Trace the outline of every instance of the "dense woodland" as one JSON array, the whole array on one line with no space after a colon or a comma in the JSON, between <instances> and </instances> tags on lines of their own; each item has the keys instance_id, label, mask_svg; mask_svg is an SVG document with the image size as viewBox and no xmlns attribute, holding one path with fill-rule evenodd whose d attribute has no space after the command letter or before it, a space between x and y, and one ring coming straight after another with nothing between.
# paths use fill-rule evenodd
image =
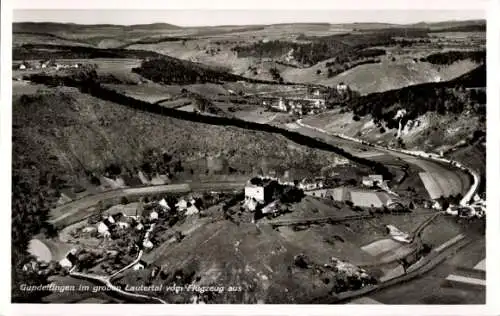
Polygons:
<instances>
[{"instance_id":1,"label":"dense woodland","mask_svg":"<svg viewBox=\"0 0 500 316\"><path fill-rule=\"evenodd\" d=\"M34 44L26 44L19 47L14 47L12 54L13 60L64 59L84 59L107 58L135 58L140 59L157 57L162 55L157 53L148 51L121 49L101 49L90 47L74 46L56 45Z\"/></svg>"},{"instance_id":2,"label":"dense woodland","mask_svg":"<svg viewBox=\"0 0 500 316\"><path fill-rule=\"evenodd\" d=\"M302 65L306 66L310 66L322 61L335 57L337 58L339 63L357 60L363 58L370 58L385 54L384 50L363 50L373 46L392 45L396 44L394 37L400 36L411 37L427 37L427 31L422 29L384 29L370 32L345 34L320 37L309 37L302 35L296 39L303 41L309 41L308 43L302 42L277 41L259 42L244 46L236 46L232 49L241 57L277 58L291 53L295 60Z\"/></svg>"},{"instance_id":3,"label":"dense woodland","mask_svg":"<svg viewBox=\"0 0 500 316\"><path fill-rule=\"evenodd\" d=\"M143 61L140 67L132 69L132 71L152 81L164 84L178 84L209 83L216 83L242 81L246 81L256 83L276 83L276 82L261 80L247 78L229 73L224 70L215 69L202 65L165 56L160 58ZM275 79L281 84L286 84L282 80Z\"/></svg>"},{"instance_id":4,"label":"dense woodland","mask_svg":"<svg viewBox=\"0 0 500 316\"><path fill-rule=\"evenodd\" d=\"M468 59L479 64L484 64L486 61L486 51L451 51L435 53L428 56L424 58L421 58L421 61L425 61L433 64L442 65L449 65L459 61Z\"/></svg>"},{"instance_id":5,"label":"dense woodland","mask_svg":"<svg viewBox=\"0 0 500 316\"><path fill-rule=\"evenodd\" d=\"M486 79L486 66L483 65L471 72L449 82L435 83L429 83L407 87L401 89L371 94L364 96L359 96L352 98L348 105L355 115L362 116L370 114L375 120L387 122L389 128L397 127L397 122L393 119L397 111L402 108L406 109L407 113L404 120L411 120L430 111L442 114L452 113L459 114L466 110L482 116L486 116L486 94L485 89L466 89L471 88L485 87Z\"/></svg>"}]
</instances>

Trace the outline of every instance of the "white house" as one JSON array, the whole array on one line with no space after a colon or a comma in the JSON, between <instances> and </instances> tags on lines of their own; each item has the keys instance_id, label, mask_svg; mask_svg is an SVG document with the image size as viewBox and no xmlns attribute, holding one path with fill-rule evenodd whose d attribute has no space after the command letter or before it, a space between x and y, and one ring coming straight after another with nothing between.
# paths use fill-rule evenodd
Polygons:
<instances>
[{"instance_id":1,"label":"white house","mask_svg":"<svg viewBox=\"0 0 500 316\"><path fill-rule=\"evenodd\" d=\"M263 214L272 214L278 212L277 204L276 201L274 201L263 208L262 211Z\"/></svg>"},{"instance_id":2,"label":"white house","mask_svg":"<svg viewBox=\"0 0 500 316\"><path fill-rule=\"evenodd\" d=\"M198 214L199 212L198 208L193 204L191 204L186 210L185 216L186 215L191 215Z\"/></svg>"},{"instance_id":3,"label":"white house","mask_svg":"<svg viewBox=\"0 0 500 316\"><path fill-rule=\"evenodd\" d=\"M171 209L168 204L165 200L166 199L162 199L159 203L159 204L164 210L168 211L172 210Z\"/></svg>"},{"instance_id":4,"label":"white house","mask_svg":"<svg viewBox=\"0 0 500 316\"><path fill-rule=\"evenodd\" d=\"M26 69L26 65L22 64L20 64L19 67L20 70L25 70Z\"/></svg>"},{"instance_id":5,"label":"white house","mask_svg":"<svg viewBox=\"0 0 500 316\"><path fill-rule=\"evenodd\" d=\"M245 200L249 199L253 199L258 203L264 203L265 199L264 188L263 186L252 185L250 184L246 186L245 187Z\"/></svg>"},{"instance_id":6,"label":"white house","mask_svg":"<svg viewBox=\"0 0 500 316\"><path fill-rule=\"evenodd\" d=\"M152 211L149 215L149 218L151 221L159 219L158 218L158 213L156 211Z\"/></svg>"},{"instance_id":7,"label":"white house","mask_svg":"<svg viewBox=\"0 0 500 316\"><path fill-rule=\"evenodd\" d=\"M283 99L284 98L280 98L278 102L278 105L273 105L273 107L280 111L287 111L287 108L285 103Z\"/></svg>"},{"instance_id":8,"label":"white house","mask_svg":"<svg viewBox=\"0 0 500 316\"><path fill-rule=\"evenodd\" d=\"M370 175L367 177L363 177L362 180L362 184L369 187L379 184L377 185L381 185L383 182L383 176L381 175Z\"/></svg>"},{"instance_id":9,"label":"white house","mask_svg":"<svg viewBox=\"0 0 500 316\"><path fill-rule=\"evenodd\" d=\"M244 203L244 207L248 208L248 210L253 211L255 211L258 205L257 201L255 199L251 198L249 199L245 199Z\"/></svg>"},{"instance_id":10,"label":"white house","mask_svg":"<svg viewBox=\"0 0 500 316\"><path fill-rule=\"evenodd\" d=\"M65 257L64 259L63 257L63 259L59 261L59 263L61 266L61 267L69 269L72 268L73 265L69 259Z\"/></svg>"},{"instance_id":11,"label":"white house","mask_svg":"<svg viewBox=\"0 0 500 316\"><path fill-rule=\"evenodd\" d=\"M143 245L144 247L148 249L152 249L153 247L153 243L149 240L144 240Z\"/></svg>"},{"instance_id":12,"label":"white house","mask_svg":"<svg viewBox=\"0 0 500 316\"><path fill-rule=\"evenodd\" d=\"M136 230L141 231L144 227L142 223L138 223L136 227Z\"/></svg>"},{"instance_id":13,"label":"white house","mask_svg":"<svg viewBox=\"0 0 500 316\"><path fill-rule=\"evenodd\" d=\"M433 206L432 204L432 208L438 210L442 210L442 206L440 202L439 204L439 201L434 201Z\"/></svg>"},{"instance_id":14,"label":"white house","mask_svg":"<svg viewBox=\"0 0 500 316\"><path fill-rule=\"evenodd\" d=\"M107 225L103 222L99 222L97 226L98 233L101 234L106 234L104 233L109 232L109 229Z\"/></svg>"},{"instance_id":15,"label":"white house","mask_svg":"<svg viewBox=\"0 0 500 316\"><path fill-rule=\"evenodd\" d=\"M185 199L181 198L176 205L175 205L178 210L183 210L187 209L188 205L187 207L187 201Z\"/></svg>"},{"instance_id":16,"label":"white house","mask_svg":"<svg viewBox=\"0 0 500 316\"><path fill-rule=\"evenodd\" d=\"M96 228L94 227L86 227L82 229L82 232L85 233L90 233L96 230Z\"/></svg>"},{"instance_id":17,"label":"white house","mask_svg":"<svg viewBox=\"0 0 500 316\"><path fill-rule=\"evenodd\" d=\"M117 223L119 227L119 228L124 229L125 229L129 228L129 224L125 222L121 222L121 221Z\"/></svg>"},{"instance_id":18,"label":"white house","mask_svg":"<svg viewBox=\"0 0 500 316\"><path fill-rule=\"evenodd\" d=\"M138 263L134 265L133 268L134 271L142 270L144 269L144 265L140 263Z\"/></svg>"},{"instance_id":19,"label":"white house","mask_svg":"<svg viewBox=\"0 0 500 316\"><path fill-rule=\"evenodd\" d=\"M114 224L115 224L115 218L114 220L113 216L109 215L107 219L108 219L109 223Z\"/></svg>"},{"instance_id":20,"label":"white house","mask_svg":"<svg viewBox=\"0 0 500 316\"><path fill-rule=\"evenodd\" d=\"M342 82L341 82L339 83L338 83L336 87L337 91L342 92L346 91L348 88L346 84Z\"/></svg>"}]
</instances>

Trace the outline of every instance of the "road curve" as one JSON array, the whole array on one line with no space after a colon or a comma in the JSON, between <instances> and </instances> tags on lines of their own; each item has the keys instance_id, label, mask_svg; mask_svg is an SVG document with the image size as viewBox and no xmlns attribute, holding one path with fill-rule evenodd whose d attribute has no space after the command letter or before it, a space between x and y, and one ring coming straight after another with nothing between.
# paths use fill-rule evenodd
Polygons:
<instances>
[{"instance_id":1,"label":"road curve","mask_svg":"<svg viewBox=\"0 0 500 316\"><path fill-rule=\"evenodd\" d=\"M398 149L376 145L363 140L336 133L330 133L320 128L304 124L301 119L295 121L299 126L317 131L324 134L329 135L350 141L369 146L380 150L404 154L416 157L421 159L432 160L441 163L448 164L465 171L473 177L473 183L461 200L459 205L465 206L469 205L480 184L480 178L477 172L472 169L465 166L462 163L444 158L434 153L428 153L421 151L400 150Z\"/></svg>"},{"instance_id":2,"label":"road curve","mask_svg":"<svg viewBox=\"0 0 500 316\"><path fill-rule=\"evenodd\" d=\"M230 190L241 189L245 185L246 181L229 181L225 182L217 181L192 184L194 183L189 183L162 185L147 186L143 187L127 188L112 190L88 196L83 197L55 208L50 212L53 214L61 214L56 217L49 220L49 223L55 225L59 222L69 217L74 215L80 211L87 209L98 204L99 201L123 197L129 196L150 194L171 193L179 193L212 190Z\"/></svg>"}]
</instances>

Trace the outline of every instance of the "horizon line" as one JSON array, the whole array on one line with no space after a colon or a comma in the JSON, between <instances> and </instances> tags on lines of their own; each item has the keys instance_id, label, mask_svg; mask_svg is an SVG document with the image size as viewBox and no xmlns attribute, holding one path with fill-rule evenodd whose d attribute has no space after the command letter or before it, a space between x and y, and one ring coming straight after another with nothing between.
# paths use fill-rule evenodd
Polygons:
<instances>
[{"instance_id":1,"label":"horizon line","mask_svg":"<svg viewBox=\"0 0 500 316\"><path fill-rule=\"evenodd\" d=\"M242 26L261 26L284 25L303 24L334 25L374 24L382 24L404 26L408 26L422 24L431 24L451 22L470 22L477 21L486 22L487 18L472 18L470 19L449 19L434 21L423 21L407 23L398 23L378 21L343 22L323 22L319 21L317 22L307 21L303 22L299 21L295 22L260 23L230 24L218 24L188 25L174 24L167 22L161 22L139 23L129 24L107 23L84 23L60 21L35 21L29 20L13 21L12 24L24 23L43 24L62 24L71 25L94 26L124 26L124 27L153 25L163 24L185 28L196 27L219 27Z\"/></svg>"}]
</instances>

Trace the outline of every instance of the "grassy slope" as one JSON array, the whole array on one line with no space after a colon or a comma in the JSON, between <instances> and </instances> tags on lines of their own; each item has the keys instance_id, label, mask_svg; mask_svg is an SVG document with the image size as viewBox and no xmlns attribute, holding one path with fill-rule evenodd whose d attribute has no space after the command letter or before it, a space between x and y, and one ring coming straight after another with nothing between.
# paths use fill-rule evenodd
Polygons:
<instances>
[{"instance_id":1,"label":"grassy slope","mask_svg":"<svg viewBox=\"0 0 500 316\"><path fill-rule=\"evenodd\" d=\"M446 67L439 67L426 62L419 62L414 64L410 62L400 63L386 61L376 64L367 64L358 66L331 78L327 78L327 72L325 67L320 63L310 68L304 69L299 69L289 68L283 74L285 81L298 82L311 82L330 86L334 86L341 82L348 84L352 89L364 94L401 88L407 86L439 80L441 81L453 79L477 67L475 63L468 61L462 61ZM321 75L315 74L318 69L322 71Z\"/></svg>"}]
</instances>

